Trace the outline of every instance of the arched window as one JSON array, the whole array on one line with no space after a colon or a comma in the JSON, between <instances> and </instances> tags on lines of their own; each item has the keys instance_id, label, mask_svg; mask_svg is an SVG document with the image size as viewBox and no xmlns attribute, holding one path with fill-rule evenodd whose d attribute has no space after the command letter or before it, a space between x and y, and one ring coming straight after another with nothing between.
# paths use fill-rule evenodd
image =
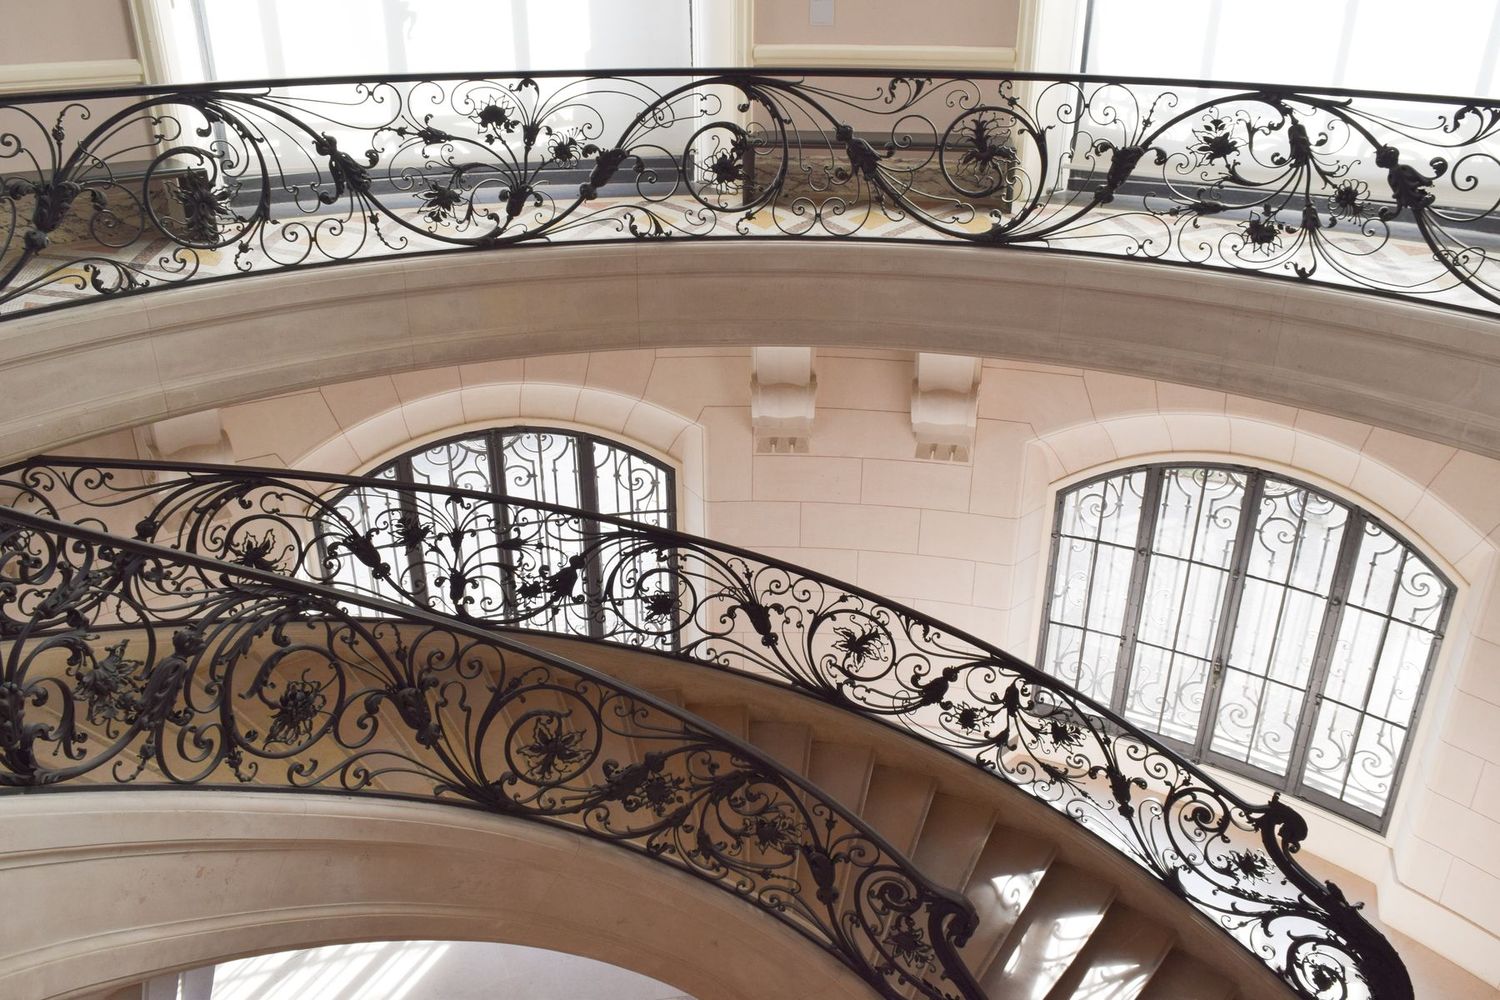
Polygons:
<instances>
[{"instance_id":1,"label":"arched window","mask_svg":"<svg viewBox=\"0 0 1500 1000\"><path fill-rule=\"evenodd\" d=\"M1141 467L1093 479L1058 494L1052 556L1039 657L1043 668L1195 759L1238 772L1383 830L1409 747L1409 739L1451 603L1452 588L1441 573L1389 528L1368 513L1288 478L1249 468L1198 464Z\"/></svg>"},{"instance_id":2,"label":"arched window","mask_svg":"<svg viewBox=\"0 0 1500 1000\"><path fill-rule=\"evenodd\" d=\"M439 610L482 618L523 620L526 626L571 634L595 634L603 627L584 603L553 602L549 615L515 614L534 604L523 591L524 583L565 566L589 546L595 523L526 509L512 501L534 501L622 517L664 528L675 528L675 485L671 468L632 448L585 434L552 428L504 427L469 433L411 450L370 473L373 478L494 494L496 503L456 508L418 494L364 487L349 490L336 501L346 519L367 531L400 583L400 589ZM365 592L388 593L392 589L373 578L357 560L342 560L338 580ZM592 558L582 561L579 594L600 594L600 569ZM615 605L615 614L646 614L632 599ZM419 538L400 527L406 520L431 529ZM510 543L515 539L525 540L518 551Z\"/></svg>"}]
</instances>

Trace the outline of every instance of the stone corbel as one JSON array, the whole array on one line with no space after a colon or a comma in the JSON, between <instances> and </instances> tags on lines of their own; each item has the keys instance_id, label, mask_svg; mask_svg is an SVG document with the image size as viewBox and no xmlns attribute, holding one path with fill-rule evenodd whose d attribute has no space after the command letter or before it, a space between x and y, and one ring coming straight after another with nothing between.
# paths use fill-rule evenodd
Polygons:
<instances>
[{"instance_id":1,"label":"stone corbel","mask_svg":"<svg viewBox=\"0 0 1500 1000\"><path fill-rule=\"evenodd\" d=\"M917 443L916 456L920 458L964 462L970 460L977 423L978 388L982 364L976 357L923 353L917 353L911 408L912 428Z\"/></svg>"},{"instance_id":2,"label":"stone corbel","mask_svg":"<svg viewBox=\"0 0 1500 1000\"><path fill-rule=\"evenodd\" d=\"M756 450L760 452L791 452L804 453L808 450L815 413L816 379L813 369L814 349L795 347L757 347L752 349L751 417Z\"/></svg>"},{"instance_id":3,"label":"stone corbel","mask_svg":"<svg viewBox=\"0 0 1500 1000\"><path fill-rule=\"evenodd\" d=\"M233 446L223 428L219 409L211 409L156 422L136 431L137 442L141 455L152 460L224 464L234 464Z\"/></svg>"}]
</instances>

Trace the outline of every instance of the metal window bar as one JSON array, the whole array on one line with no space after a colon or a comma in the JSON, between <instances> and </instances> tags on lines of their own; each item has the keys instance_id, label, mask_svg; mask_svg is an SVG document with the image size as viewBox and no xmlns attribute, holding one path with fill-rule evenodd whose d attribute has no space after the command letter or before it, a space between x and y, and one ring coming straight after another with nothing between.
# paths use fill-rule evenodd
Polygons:
<instances>
[{"instance_id":1,"label":"metal window bar","mask_svg":"<svg viewBox=\"0 0 1500 1000\"><path fill-rule=\"evenodd\" d=\"M1189 743L1160 732L1165 700L1156 726L1145 726L1159 738L1192 759L1235 772L1383 832L1392 813L1431 676L1452 605L1454 585L1398 533L1366 511L1292 477L1269 474L1256 468L1220 463L1195 463L1186 465L1158 464L1129 468L1086 480L1058 493L1054 509L1053 542L1038 650L1040 667L1054 673L1045 655L1053 632L1063 625L1055 621L1052 607L1063 534L1060 527L1068 498L1105 480L1126 481L1131 474L1146 473L1130 586L1124 598L1123 635L1110 708L1124 715L1135 671L1136 652L1142 644L1156 646L1140 638L1147 585L1153 558L1179 559L1154 552L1165 478L1177 470L1217 470L1245 477L1233 554L1226 575L1212 652L1211 671L1195 736ZM1284 773L1280 774L1212 749L1216 720L1224 691L1224 676L1248 577L1248 567L1265 481L1270 478L1336 503L1347 515L1308 672L1303 702ZM1366 526L1372 526L1388 535L1402 553L1384 613L1372 608L1384 621L1361 705L1348 707L1358 713L1350 745L1351 754L1368 719L1401 729L1405 737L1396 758L1384 809L1378 814L1312 787L1305 780L1306 759L1321 705L1328 699L1325 688ZM1432 643L1407 725L1371 712L1368 706L1400 587L1403 568L1414 559L1443 587L1437 627L1431 631ZM1276 629L1279 637L1288 594L1294 589L1290 581L1306 524L1305 510L1299 514L1297 537L1280 599ZM1186 558L1179 560L1196 566L1193 555L1200 526L1205 485L1199 482L1200 504ZM1183 595L1179 595L1177 620L1167 677L1173 672L1186 592L1186 576ZM1255 723L1259 727L1270 677L1263 679Z\"/></svg>"}]
</instances>

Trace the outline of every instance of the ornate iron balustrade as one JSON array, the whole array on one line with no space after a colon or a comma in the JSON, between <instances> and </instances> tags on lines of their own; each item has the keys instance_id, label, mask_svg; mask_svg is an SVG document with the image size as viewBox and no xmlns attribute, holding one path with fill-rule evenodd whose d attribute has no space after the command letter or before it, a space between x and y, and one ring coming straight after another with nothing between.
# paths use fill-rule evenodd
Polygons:
<instances>
[{"instance_id":1,"label":"ornate iron balustrade","mask_svg":"<svg viewBox=\"0 0 1500 1000\"><path fill-rule=\"evenodd\" d=\"M330 790L453 803L557 826L637 851L731 892L815 941L889 999L984 1000L958 953L978 919L967 900L935 885L861 820L759 751L687 713L568 660L436 615L12 511L0 511L0 789L130 785Z\"/></svg>"},{"instance_id":2,"label":"ornate iron balustrade","mask_svg":"<svg viewBox=\"0 0 1500 1000\"><path fill-rule=\"evenodd\" d=\"M634 646L771 681L902 729L965 759L1066 816L1131 859L1260 959L1299 996L1321 1000L1411 1000L1411 982L1397 953L1332 883L1318 882L1294 858L1307 832L1305 821L1281 800L1250 804L1165 746L1059 680L928 616L817 573L743 550L668 530L545 504L497 500L488 494L355 477L274 470L42 457L0 472L0 484L14 505L53 517L112 525L179 550L439 611L457 621L492 627L535 629Z\"/></svg>"},{"instance_id":3,"label":"ornate iron balustrade","mask_svg":"<svg viewBox=\"0 0 1500 1000\"><path fill-rule=\"evenodd\" d=\"M622 74L538 73L527 76L303 80L22 95L0 100L0 309L28 309L233 276L376 258L537 242L784 237L925 240L1106 255L1327 283L1493 314L1499 310L1500 102L1200 81L878 70L649 70Z\"/></svg>"}]
</instances>

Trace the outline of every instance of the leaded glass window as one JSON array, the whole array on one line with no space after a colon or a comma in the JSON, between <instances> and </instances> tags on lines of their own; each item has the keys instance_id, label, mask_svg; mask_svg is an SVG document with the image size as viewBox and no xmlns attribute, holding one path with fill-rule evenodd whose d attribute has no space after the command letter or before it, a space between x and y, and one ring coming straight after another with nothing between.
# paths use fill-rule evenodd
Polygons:
<instances>
[{"instance_id":1,"label":"leaded glass window","mask_svg":"<svg viewBox=\"0 0 1500 1000\"><path fill-rule=\"evenodd\" d=\"M1400 537L1368 513L1296 481L1254 469L1206 464L1137 468L1090 480L1058 495L1052 562L1039 659L1044 669L1195 759L1237 771L1379 828L1388 817L1427 678L1438 647L1452 591L1442 574Z\"/></svg>"}]
</instances>

